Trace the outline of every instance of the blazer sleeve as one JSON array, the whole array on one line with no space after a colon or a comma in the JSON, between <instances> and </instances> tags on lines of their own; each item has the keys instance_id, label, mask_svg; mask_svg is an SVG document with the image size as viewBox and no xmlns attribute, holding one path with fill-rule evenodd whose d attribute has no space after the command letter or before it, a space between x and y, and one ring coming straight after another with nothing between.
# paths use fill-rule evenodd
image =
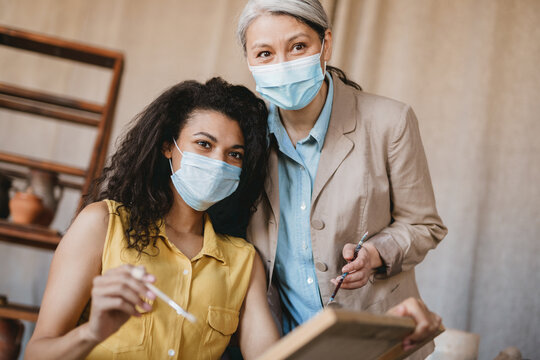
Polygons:
<instances>
[{"instance_id":1,"label":"blazer sleeve","mask_svg":"<svg viewBox=\"0 0 540 360\"><path fill-rule=\"evenodd\" d=\"M386 272L379 275L385 277L409 270L422 261L429 250L435 248L447 233L447 229L443 224L438 214L427 162L421 139L416 117L410 106L406 106L388 144L387 170L390 187L391 213L391 224L369 240L378 250L386 268Z\"/></svg>"}]
</instances>

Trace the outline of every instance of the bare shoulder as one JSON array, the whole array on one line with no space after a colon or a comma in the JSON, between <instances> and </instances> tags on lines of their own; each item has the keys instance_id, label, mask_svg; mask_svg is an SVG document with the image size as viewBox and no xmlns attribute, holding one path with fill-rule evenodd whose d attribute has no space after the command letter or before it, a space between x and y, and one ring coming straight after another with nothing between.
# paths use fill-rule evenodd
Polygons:
<instances>
[{"instance_id":1,"label":"bare shoulder","mask_svg":"<svg viewBox=\"0 0 540 360\"><path fill-rule=\"evenodd\" d=\"M62 239L57 250L61 252L65 251L76 250L78 254L82 251L89 251L91 255L97 251L101 253L107 233L109 220L109 210L107 204L103 201L99 201L91 204L85 207L77 216Z\"/></svg>"},{"instance_id":2,"label":"bare shoulder","mask_svg":"<svg viewBox=\"0 0 540 360\"><path fill-rule=\"evenodd\" d=\"M75 221L79 221L90 222L94 225L98 226L103 225L107 226L108 222L109 210L107 205L105 201L100 201L88 205L80 212Z\"/></svg>"},{"instance_id":3,"label":"bare shoulder","mask_svg":"<svg viewBox=\"0 0 540 360\"><path fill-rule=\"evenodd\" d=\"M107 235L109 211L106 203L102 201L87 206L79 213L60 242L55 252L51 265L48 279L34 335L35 338L59 336L65 334L76 326L79 317L91 296L92 282L93 278L101 273L102 266L101 261L104 243Z\"/></svg>"}]
</instances>

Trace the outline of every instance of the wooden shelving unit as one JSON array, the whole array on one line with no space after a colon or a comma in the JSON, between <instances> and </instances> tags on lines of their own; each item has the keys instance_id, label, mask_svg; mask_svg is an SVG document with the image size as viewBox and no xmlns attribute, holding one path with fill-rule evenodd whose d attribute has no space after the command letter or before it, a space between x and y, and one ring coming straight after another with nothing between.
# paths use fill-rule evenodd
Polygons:
<instances>
[{"instance_id":1,"label":"wooden shelving unit","mask_svg":"<svg viewBox=\"0 0 540 360\"><path fill-rule=\"evenodd\" d=\"M30 306L18 304L10 303L6 305L0 306L0 317L11 319L17 319L29 321L33 322L37 321L39 311L39 307Z\"/></svg>"},{"instance_id":2,"label":"wooden shelving unit","mask_svg":"<svg viewBox=\"0 0 540 360\"><path fill-rule=\"evenodd\" d=\"M67 122L96 129L97 133L89 163L86 168L73 167L57 162L47 161L3 151L0 151L0 173L15 178L25 178L29 175L23 169L38 169L76 178L81 181L60 179L60 185L80 190L82 195L87 191L92 180L100 174L104 165L117 98L123 70L124 58L122 53L53 37L0 26L0 45L85 64L106 68L112 71L111 81L108 86L105 104L100 104L32 89L23 88L13 84L0 83L0 108L26 113L50 120ZM48 228L35 225L19 225L0 219L0 241L44 249L55 250L61 238L61 234ZM36 322L39 307L8 303L0 304L0 317L21 319Z\"/></svg>"},{"instance_id":3,"label":"wooden shelving unit","mask_svg":"<svg viewBox=\"0 0 540 360\"><path fill-rule=\"evenodd\" d=\"M61 234L57 231L38 225L21 225L0 219L0 237L3 241L40 248L52 250L55 250L61 238Z\"/></svg>"}]
</instances>

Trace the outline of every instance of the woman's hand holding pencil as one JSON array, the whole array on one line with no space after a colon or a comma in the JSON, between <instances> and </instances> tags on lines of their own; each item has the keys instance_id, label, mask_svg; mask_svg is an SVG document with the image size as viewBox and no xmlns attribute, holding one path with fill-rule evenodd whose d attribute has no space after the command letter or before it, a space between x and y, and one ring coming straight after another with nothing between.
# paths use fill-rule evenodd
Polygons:
<instances>
[{"instance_id":1,"label":"woman's hand holding pencil","mask_svg":"<svg viewBox=\"0 0 540 360\"><path fill-rule=\"evenodd\" d=\"M367 283L369 278L376 268L380 267L383 264L379 254L376 248L368 242L364 243L367 239L368 232L366 232L358 244L354 244L350 243L345 245L343 249L343 258L349 262L342 269L342 273L343 274L330 281L337 286L341 282L343 283L339 287L345 289L355 289L363 287Z\"/></svg>"}]
</instances>

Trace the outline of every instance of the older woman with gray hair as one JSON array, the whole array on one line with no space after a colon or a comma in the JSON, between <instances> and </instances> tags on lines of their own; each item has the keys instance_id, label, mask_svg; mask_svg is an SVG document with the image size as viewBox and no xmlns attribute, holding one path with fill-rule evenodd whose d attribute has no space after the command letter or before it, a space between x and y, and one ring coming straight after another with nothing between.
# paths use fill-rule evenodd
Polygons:
<instances>
[{"instance_id":1,"label":"older woman with gray hair","mask_svg":"<svg viewBox=\"0 0 540 360\"><path fill-rule=\"evenodd\" d=\"M360 86L347 78L343 71L326 64L331 60L333 40L330 22L320 2L316 0L249 0L240 17L237 33L259 93L270 104L268 121L270 145L269 176L266 183L265 194L250 222L248 238L258 249L266 266L271 304L279 294L282 313L280 317L283 332L287 333L316 314L328 303L343 273L348 273L335 300L346 308L382 313L411 297L421 304L413 269L448 233L437 212L431 181L415 115L410 106L397 101L363 92ZM365 232L370 235L356 255L355 248ZM403 343L410 348L419 337L409 337ZM417 357L423 357L433 350L429 344ZM440 319L434 314L430 325L440 323Z\"/></svg>"}]
</instances>

